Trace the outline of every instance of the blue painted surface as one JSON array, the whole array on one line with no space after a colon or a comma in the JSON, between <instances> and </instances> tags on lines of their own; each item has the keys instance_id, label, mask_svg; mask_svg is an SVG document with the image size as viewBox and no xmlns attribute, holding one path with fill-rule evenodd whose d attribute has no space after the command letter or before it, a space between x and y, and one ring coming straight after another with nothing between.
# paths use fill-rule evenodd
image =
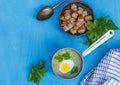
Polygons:
<instances>
[{"instance_id":1,"label":"blue painted surface","mask_svg":"<svg viewBox=\"0 0 120 85\"><path fill-rule=\"evenodd\" d=\"M71 47L76 49L80 52L82 52L88 47L82 43L86 40L86 36L81 36L77 37L68 35L62 31L60 27L59 28L58 17L59 13L64 4L60 6L60 7L56 9L54 15L49 19L45 21L37 21L35 17L39 9L47 5L51 6L55 4L61 0L0 0L0 85L36 85L32 82L28 82L27 78L30 71L31 66L34 64L38 64L40 59L48 61L46 67L48 71L42 79L40 83L42 85L79 85L80 82L83 77L95 66L99 63L100 59L104 56L107 51L112 48L116 48L120 47L120 30L116 31L116 35L110 40L90 54L88 56L84 57L84 68L81 74L77 78L70 80L64 80L57 77L56 77L52 71L51 66L51 60L54 53L59 49L65 47ZM120 0L93 0L95 1L88 0L84 0L84 2L88 3L93 9L96 18L100 17L101 16L107 16L109 15L111 19L115 22L118 27L120 27ZM70 2L71 1L67 1L66 3Z\"/></svg>"}]
</instances>

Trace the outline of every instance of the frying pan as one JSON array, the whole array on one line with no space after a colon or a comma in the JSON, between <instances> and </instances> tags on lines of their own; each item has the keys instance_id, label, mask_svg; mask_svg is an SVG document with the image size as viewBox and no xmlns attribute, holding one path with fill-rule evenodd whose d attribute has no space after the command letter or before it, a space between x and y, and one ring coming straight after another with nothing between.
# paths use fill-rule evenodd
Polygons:
<instances>
[{"instance_id":1,"label":"frying pan","mask_svg":"<svg viewBox=\"0 0 120 85\"><path fill-rule=\"evenodd\" d=\"M98 47L108 40L112 37L113 37L115 33L114 32L113 30L110 30L107 32L94 43L88 48L84 51L85 52L80 53L74 49L72 48L65 48L61 49L55 53L54 57L53 55L52 64L52 68L54 73L58 76L64 79L71 79L77 77L81 72L84 66L83 57L86 56ZM59 52L63 50L70 50L74 52L77 52L75 53L79 55L79 61L81 65L79 65L80 67L78 69L78 73L71 75L73 76L65 74L62 75L58 74L58 70L57 72L55 68L56 66L55 64L54 66L54 61L55 55L59 53Z\"/></svg>"}]
</instances>

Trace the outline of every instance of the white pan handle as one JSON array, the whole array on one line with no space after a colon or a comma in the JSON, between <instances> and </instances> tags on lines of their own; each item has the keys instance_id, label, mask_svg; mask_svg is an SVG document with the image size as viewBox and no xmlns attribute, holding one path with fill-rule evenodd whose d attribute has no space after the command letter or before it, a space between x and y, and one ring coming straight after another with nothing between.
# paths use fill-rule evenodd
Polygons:
<instances>
[{"instance_id":1,"label":"white pan handle","mask_svg":"<svg viewBox=\"0 0 120 85\"><path fill-rule=\"evenodd\" d=\"M85 56L92 52L94 50L105 42L109 39L115 35L113 34L115 34L113 30L110 30L107 32L94 43L87 49L81 54L84 56Z\"/></svg>"}]
</instances>

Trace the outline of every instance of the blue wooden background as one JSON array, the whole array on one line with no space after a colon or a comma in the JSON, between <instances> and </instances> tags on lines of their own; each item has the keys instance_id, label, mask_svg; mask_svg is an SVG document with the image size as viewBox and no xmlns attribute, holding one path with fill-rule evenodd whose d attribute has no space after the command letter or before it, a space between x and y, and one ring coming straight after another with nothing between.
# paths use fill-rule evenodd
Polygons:
<instances>
[{"instance_id":1,"label":"blue wooden background","mask_svg":"<svg viewBox=\"0 0 120 85\"><path fill-rule=\"evenodd\" d=\"M119 48L120 46L120 30L116 31L116 35L110 40L90 54L88 56L84 57L84 68L81 74L77 78L70 80L64 80L55 76L51 68L51 60L53 55L58 49L66 47L71 47L76 49L80 52L82 52L88 47L82 43L87 40L85 36L79 36L77 37L68 35L62 31L60 27L59 28L58 17L59 13L61 9L66 3L70 2L70 0L68 0L62 5L56 9L54 15L49 19L45 21L37 21L36 19L36 15L40 8L41 8L47 5L53 6L55 4L61 0L0 0L0 85L37 85L32 82L28 82L27 78L30 71L30 69L33 64L37 65L38 64L40 59L48 61L46 67L48 71L42 79L40 83L42 85L79 85L79 84L81 80L92 68L98 64L101 59L106 53L109 49L114 48ZM110 16L110 17L115 23L119 28L120 26L120 0L82 0L85 2L90 5L94 12L95 18L99 18L101 16Z\"/></svg>"}]
</instances>

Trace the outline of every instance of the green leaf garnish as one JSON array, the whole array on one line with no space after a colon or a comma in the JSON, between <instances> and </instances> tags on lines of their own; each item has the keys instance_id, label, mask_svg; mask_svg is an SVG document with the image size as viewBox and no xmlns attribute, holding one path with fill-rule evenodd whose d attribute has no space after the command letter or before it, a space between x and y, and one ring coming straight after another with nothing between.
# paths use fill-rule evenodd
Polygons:
<instances>
[{"instance_id":1,"label":"green leaf garnish","mask_svg":"<svg viewBox=\"0 0 120 85\"><path fill-rule=\"evenodd\" d=\"M71 71L70 73L73 74L78 72L78 67L76 66L74 66Z\"/></svg>"},{"instance_id":2,"label":"green leaf garnish","mask_svg":"<svg viewBox=\"0 0 120 85\"><path fill-rule=\"evenodd\" d=\"M62 57L66 60L70 59L70 54L67 52L63 54Z\"/></svg>"},{"instance_id":3,"label":"green leaf garnish","mask_svg":"<svg viewBox=\"0 0 120 85\"><path fill-rule=\"evenodd\" d=\"M46 73L45 62L46 61L40 61L40 62L39 66L37 66L33 65L31 69L31 73L29 75L28 80L31 81L32 81L38 84L39 85L41 79L44 75Z\"/></svg>"},{"instance_id":4,"label":"green leaf garnish","mask_svg":"<svg viewBox=\"0 0 120 85\"><path fill-rule=\"evenodd\" d=\"M100 38L101 36L109 30L111 29L115 30L119 29L114 23L113 21L108 18L102 17L98 18L100 19L96 19L92 22L93 21L89 21L88 20L87 25L88 33L87 31L86 35L88 38L89 39L85 42L84 43L88 45L90 45Z\"/></svg>"},{"instance_id":5,"label":"green leaf garnish","mask_svg":"<svg viewBox=\"0 0 120 85\"><path fill-rule=\"evenodd\" d=\"M64 58L60 55L56 55L58 56L55 56L55 59L59 61L60 63L63 59Z\"/></svg>"},{"instance_id":6,"label":"green leaf garnish","mask_svg":"<svg viewBox=\"0 0 120 85\"><path fill-rule=\"evenodd\" d=\"M62 60L66 60L70 59L70 54L67 52L61 55L57 54L59 55L55 56L55 59L59 61L57 62L61 62Z\"/></svg>"}]
</instances>

